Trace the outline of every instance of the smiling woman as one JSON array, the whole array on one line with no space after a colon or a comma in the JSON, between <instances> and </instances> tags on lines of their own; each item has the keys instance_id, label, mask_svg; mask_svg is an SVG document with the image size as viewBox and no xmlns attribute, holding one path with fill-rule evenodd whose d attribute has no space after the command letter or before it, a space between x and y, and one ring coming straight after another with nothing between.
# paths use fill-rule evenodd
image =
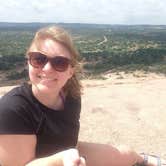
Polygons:
<instances>
[{"instance_id":1,"label":"smiling woman","mask_svg":"<svg viewBox=\"0 0 166 166\"><path fill-rule=\"evenodd\" d=\"M77 77L79 67L78 64L78 54L72 42L71 38L67 32L61 28L53 26L40 29L36 34L26 54L30 83L23 84L11 90L0 99L0 160L2 166L84 166L130 166L136 163L146 163L146 165L152 166L157 165L157 163L145 160L145 157L127 148L116 148L109 145L98 144L82 142L78 141L80 111L81 109L81 85ZM81 156L85 156L86 160Z\"/></svg>"},{"instance_id":2,"label":"smiling woman","mask_svg":"<svg viewBox=\"0 0 166 166\"><path fill-rule=\"evenodd\" d=\"M77 62L78 58L79 55L77 51L74 47L71 37L67 34L67 32L60 28L50 27L48 28L44 28L38 31L35 36L28 50L26 55L29 60L28 61L30 65L29 68L29 74L31 78L31 69L36 69L32 71L36 71L39 67L34 64L34 60L38 58L38 63L40 58L40 63L43 62L43 63L40 67L41 71L44 71L42 75L40 72L39 76L44 76L42 77L46 78L44 74L48 72L47 76L52 78L53 74L57 81L57 77L64 78L63 76L65 76L65 79L68 79L63 81L60 87L64 86L64 91L71 94L74 98L80 96L80 89L81 87L76 75L79 69L78 60ZM52 70L47 70L50 66Z\"/></svg>"},{"instance_id":3,"label":"smiling woman","mask_svg":"<svg viewBox=\"0 0 166 166\"><path fill-rule=\"evenodd\" d=\"M67 149L76 147L78 137L79 125L79 117L81 104L80 102L81 86L77 77L77 73L79 69L78 62L77 60L79 55L73 45L71 38L67 32L61 28L52 26L40 29L36 34L31 44L28 49L26 54L30 83L26 83L11 90L11 91L1 98L0 103L0 157L3 166L13 165L19 166L24 165L37 157L44 157L55 154L54 161L48 159L48 165L52 162L57 163L65 162L64 155L65 157L68 153L74 154L73 162L78 162L76 161L84 162L82 158L80 158L76 149L67 151ZM59 151L64 151L63 155L59 155Z\"/></svg>"}]
</instances>

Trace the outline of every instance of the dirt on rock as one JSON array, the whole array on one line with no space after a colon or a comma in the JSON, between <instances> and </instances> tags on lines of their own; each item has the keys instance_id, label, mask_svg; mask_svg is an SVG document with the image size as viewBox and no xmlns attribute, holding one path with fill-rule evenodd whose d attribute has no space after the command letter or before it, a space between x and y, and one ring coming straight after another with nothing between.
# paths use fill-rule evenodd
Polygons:
<instances>
[{"instance_id":1,"label":"dirt on rock","mask_svg":"<svg viewBox=\"0 0 166 166\"><path fill-rule=\"evenodd\" d=\"M97 142L102 143L106 143L111 144L117 146L122 145L126 145L134 149L139 152L144 152L150 154L155 154L166 158L166 143L165 145L166 137L166 77L162 75L157 75L152 73L147 75L139 73L131 74L127 74L121 73L117 75L115 74L108 75L106 80L83 80L84 89L84 93L82 99L81 127L80 132L80 139L84 141Z\"/></svg>"},{"instance_id":2,"label":"dirt on rock","mask_svg":"<svg viewBox=\"0 0 166 166\"><path fill-rule=\"evenodd\" d=\"M137 73L131 74L124 74L123 72L116 74L108 74L105 76L106 80L83 80L82 82L84 89L82 97L82 109L80 121L81 125L79 139L85 141L103 143L114 145L114 146L125 145L129 146L139 152L144 152L150 154L155 154L160 156L166 158L166 88L166 77L162 75L157 75L152 73L148 74ZM0 95L2 95L13 87L0 87Z\"/></svg>"}]
</instances>

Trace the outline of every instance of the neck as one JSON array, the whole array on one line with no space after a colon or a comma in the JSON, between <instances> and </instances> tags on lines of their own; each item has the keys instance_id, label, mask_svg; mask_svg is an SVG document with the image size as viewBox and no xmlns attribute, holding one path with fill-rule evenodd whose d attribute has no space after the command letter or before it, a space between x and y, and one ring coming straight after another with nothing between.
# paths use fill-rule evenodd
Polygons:
<instances>
[{"instance_id":1,"label":"neck","mask_svg":"<svg viewBox=\"0 0 166 166\"><path fill-rule=\"evenodd\" d=\"M42 93L37 87L32 85L32 90L33 94L37 99L41 103L49 108L56 110L64 108L63 107L63 102L60 96L60 91L54 91L54 94L53 92L47 93Z\"/></svg>"}]
</instances>

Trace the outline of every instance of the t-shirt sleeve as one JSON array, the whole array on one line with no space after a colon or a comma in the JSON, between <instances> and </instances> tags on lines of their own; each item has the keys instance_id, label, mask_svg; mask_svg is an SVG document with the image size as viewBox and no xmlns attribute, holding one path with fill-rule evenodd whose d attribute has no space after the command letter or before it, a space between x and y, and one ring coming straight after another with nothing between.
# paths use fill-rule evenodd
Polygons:
<instances>
[{"instance_id":1,"label":"t-shirt sleeve","mask_svg":"<svg viewBox=\"0 0 166 166\"><path fill-rule=\"evenodd\" d=\"M31 113L28 109L27 103L19 96L5 96L0 99L0 134L34 134L35 132L35 127L33 119L33 116L29 113Z\"/></svg>"}]
</instances>

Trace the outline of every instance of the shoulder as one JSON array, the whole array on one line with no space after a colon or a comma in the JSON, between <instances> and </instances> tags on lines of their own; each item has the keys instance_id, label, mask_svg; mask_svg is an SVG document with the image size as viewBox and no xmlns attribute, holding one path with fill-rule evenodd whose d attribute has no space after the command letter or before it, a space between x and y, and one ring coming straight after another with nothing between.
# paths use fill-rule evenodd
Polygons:
<instances>
[{"instance_id":1,"label":"shoulder","mask_svg":"<svg viewBox=\"0 0 166 166\"><path fill-rule=\"evenodd\" d=\"M2 104L6 102L10 102L8 101L12 102L14 100L20 100L27 97L28 98L29 93L30 95L30 85L26 84L22 84L24 85L21 85L12 89L7 93L3 96L2 96L0 100L0 104Z\"/></svg>"},{"instance_id":2,"label":"shoulder","mask_svg":"<svg viewBox=\"0 0 166 166\"><path fill-rule=\"evenodd\" d=\"M27 132L34 133L35 129L37 126L40 116L41 113L37 110L35 108L34 102L31 96L31 88L28 86L30 85L22 85L13 89L2 97L0 100L0 133L20 133L24 134L24 132L27 133Z\"/></svg>"},{"instance_id":3,"label":"shoulder","mask_svg":"<svg viewBox=\"0 0 166 166\"><path fill-rule=\"evenodd\" d=\"M68 95L67 97L66 95L65 105L65 109L64 107L65 111L65 115L69 117L73 118L77 120L79 120L80 116L81 108L81 97L75 98L71 97L73 96Z\"/></svg>"},{"instance_id":4,"label":"shoulder","mask_svg":"<svg viewBox=\"0 0 166 166\"><path fill-rule=\"evenodd\" d=\"M76 98L75 96L75 98L70 95L67 95L66 97L65 106L66 104L69 108L76 109L81 109L81 96L80 96Z\"/></svg>"},{"instance_id":5,"label":"shoulder","mask_svg":"<svg viewBox=\"0 0 166 166\"><path fill-rule=\"evenodd\" d=\"M30 84L25 83L19 86L14 88L3 96L1 97L0 102L0 112L4 110L5 109L11 109L16 111L17 107L18 109L20 108L24 110L24 109L26 110L30 108L31 108L31 109L35 107L36 99L33 95L32 93L32 89Z\"/></svg>"},{"instance_id":6,"label":"shoulder","mask_svg":"<svg viewBox=\"0 0 166 166\"><path fill-rule=\"evenodd\" d=\"M32 100L30 92L30 87L26 84L24 84L20 86L14 88L3 96L2 97L0 100L0 114L9 112L10 111L17 112L22 111L22 113L28 109L30 105L29 104Z\"/></svg>"}]
</instances>

